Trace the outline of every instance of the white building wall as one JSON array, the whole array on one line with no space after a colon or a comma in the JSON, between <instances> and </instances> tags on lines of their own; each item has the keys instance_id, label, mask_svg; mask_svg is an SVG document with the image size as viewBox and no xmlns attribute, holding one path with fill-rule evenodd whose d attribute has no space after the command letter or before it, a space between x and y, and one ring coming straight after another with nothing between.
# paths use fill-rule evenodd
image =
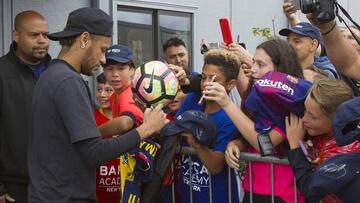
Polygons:
<instances>
[{"instance_id":1,"label":"white building wall","mask_svg":"<svg viewBox=\"0 0 360 203\"><path fill-rule=\"evenodd\" d=\"M239 33L241 43L245 42L249 51L253 53L256 46L265 39L261 37L254 37L252 33L252 27L268 27L272 28L272 19L275 18L275 29L278 30L288 25L285 17L282 13L281 5L283 0L273 0L269 1L261 0L181 0L160 0L156 1L144 0L100 0L100 5L98 6L104 10L112 11L113 4L132 6L151 7L161 9L176 10L187 9L193 12L194 16L194 41L193 52L194 70L200 71L202 66L202 56L200 53L200 45L201 39L205 39L210 42L222 41L221 33L218 21L219 17L228 17L231 24L234 40L236 40Z\"/></svg>"}]
</instances>

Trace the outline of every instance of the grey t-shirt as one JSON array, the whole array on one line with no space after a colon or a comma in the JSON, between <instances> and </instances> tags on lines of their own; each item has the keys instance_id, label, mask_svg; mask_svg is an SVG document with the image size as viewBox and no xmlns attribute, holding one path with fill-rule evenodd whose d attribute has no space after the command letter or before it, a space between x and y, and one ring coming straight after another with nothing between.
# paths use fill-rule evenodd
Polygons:
<instances>
[{"instance_id":1,"label":"grey t-shirt","mask_svg":"<svg viewBox=\"0 0 360 203\"><path fill-rule=\"evenodd\" d=\"M100 161L113 158L119 155L120 147L127 151L130 147L123 147L124 145L136 146L140 141L139 136L133 133L130 137L130 143L123 143L123 139L119 138L104 140L99 139L100 134L94 120L92 99L88 88L85 82L79 74L73 70L71 66L64 61L60 60L54 60L38 81L33 99L32 110L33 115L32 124L32 128L29 140L29 148L28 163L30 180L29 191L29 202L96 202L95 185L95 175L96 165L87 160L90 160L94 157ZM87 143L87 140L92 141L99 141L86 146L87 151L80 149L81 143ZM105 158L97 155L107 154L110 155ZM114 145L109 148L110 141ZM100 153L96 154L90 153L95 151Z\"/></svg>"}]
</instances>

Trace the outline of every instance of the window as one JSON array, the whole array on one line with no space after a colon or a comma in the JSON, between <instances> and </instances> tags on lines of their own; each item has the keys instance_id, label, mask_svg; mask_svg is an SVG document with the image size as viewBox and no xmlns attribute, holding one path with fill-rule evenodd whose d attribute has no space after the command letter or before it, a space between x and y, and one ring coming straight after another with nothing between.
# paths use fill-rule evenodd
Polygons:
<instances>
[{"instance_id":1,"label":"window","mask_svg":"<svg viewBox=\"0 0 360 203\"><path fill-rule=\"evenodd\" d=\"M117 20L118 31L117 36L119 44L124 44L132 48L134 53L134 61L136 66L151 60L162 60L163 53L162 46L165 41L173 37L178 37L184 41L191 56L192 46L192 14L190 13L171 11L151 9L130 7L122 6L118 5ZM189 58L191 68L192 60Z\"/></svg>"}]
</instances>

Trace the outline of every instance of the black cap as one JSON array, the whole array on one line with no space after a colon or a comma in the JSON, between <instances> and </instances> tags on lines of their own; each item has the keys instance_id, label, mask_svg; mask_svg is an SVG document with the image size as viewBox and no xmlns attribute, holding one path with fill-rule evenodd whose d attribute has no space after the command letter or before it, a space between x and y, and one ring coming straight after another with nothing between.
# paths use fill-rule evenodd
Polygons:
<instances>
[{"instance_id":1,"label":"black cap","mask_svg":"<svg viewBox=\"0 0 360 203\"><path fill-rule=\"evenodd\" d=\"M65 27L63 31L58 32L49 34L48 37L51 40L57 41L61 39L75 36L79 35L84 32L90 32L88 33L99 35L111 37L113 33L112 29L113 25L113 22L111 17L103 11L97 8L90 8L86 7L75 10L70 13Z\"/></svg>"}]
</instances>

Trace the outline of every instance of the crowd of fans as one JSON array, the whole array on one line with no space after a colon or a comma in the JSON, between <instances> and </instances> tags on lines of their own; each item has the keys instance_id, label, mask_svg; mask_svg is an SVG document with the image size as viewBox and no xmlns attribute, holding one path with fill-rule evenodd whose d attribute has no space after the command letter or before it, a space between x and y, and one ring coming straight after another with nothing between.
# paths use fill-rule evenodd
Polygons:
<instances>
[{"instance_id":1,"label":"crowd of fans","mask_svg":"<svg viewBox=\"0 0 360 203\"><path fill-rule=\"evenodd\" d=\"M314 13L306 15L310 22L300 22L291 3L285 2L282 8L292 27L279 30L279 36L263 42L257 46L253 55L237 43L221 44L219 49L210 50L204 54L204 62L200 73L192 72L189 66L189 54L185 44L180 38L172 37L163 44L164 60L175 73L181 88L175 98L164 109L162 105L149 109L134 101L130 82L136 67L132 49L125 45L110 45L113 25L112 18L100 9L90 8L80 8L70 13L64 31L49 34L46 21L42 15L34 11L26 11L16 14L12 44L8 53L0 59L0 203L13 202L170 202L269 202L338 202L360 202L360 157L360 106L358 81L360 81L360 46L351 33L360 34L356 27L340 28L335 20L319 24L314 18ZM240 155L245 152L265 156L288 158L290 165L274 164L252 161L251 168L242 161ZM92 76L102 65L103 73L97 76L96 93L96 104L93 100L89 87L80 74ZM48 54L49 39L60 42L61 50L57 58L52 60ZM235 86L242 100L240 107L229 95ZM143 185L157 186L157 193L149 194ZM189 147L195 151L191 154L182 154L181 147ZM160 164L165 153L171 159L166 166ZM167 153L165 149L175 149L179 145L180 153ZM169 135L178 137L169 147Z\"/></svg>"}]
</instances>

